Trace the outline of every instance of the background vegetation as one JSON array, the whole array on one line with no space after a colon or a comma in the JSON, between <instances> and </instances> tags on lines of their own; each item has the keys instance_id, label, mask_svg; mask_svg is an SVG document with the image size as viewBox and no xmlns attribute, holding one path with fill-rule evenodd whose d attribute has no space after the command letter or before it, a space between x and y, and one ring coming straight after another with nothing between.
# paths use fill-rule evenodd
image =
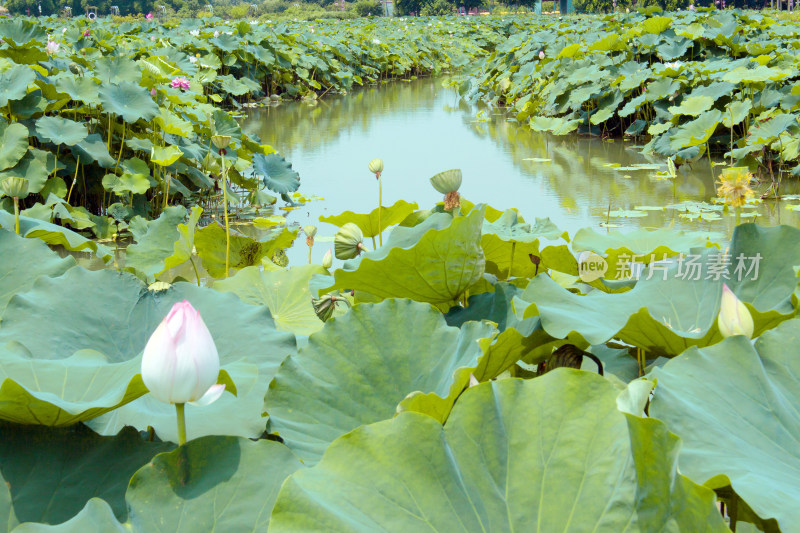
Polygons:
<instances>
[{"instance_id":1,"label":"background vegetation","mask_svg":"<svg viewBox=\"0 0 800 533\"><path fill-rule=\"evenodd\" d=\"M84 15L88 7L96 7L98 16L110 15L112 5L118 7L121 16L143 15L150 12L157 13L160 6L164 6L168 15L186 18L215 15L225 19L260 18L270 19L281 18L312 20L318 18L350 18L362 16L380 16L384 9L379 2L371 0L343 1L345 8L336 0L270 0L247 2L231 0L124 0L8 0L3 4L14 14L37 14L41 4L41 14L45 16L59 14L63 7L71 7L73 15ZM536 0L521 0L505 3L488 0L394 0L394 15L401 16L415 14L438 16L454 14L459 6L467 9L480 8L497 13L532 11ZM666 11L686 9L692 4L698 7L714 5L714 0L615 0L574 0L574 7L578 13L604 13L656 6ZM762 0L728 0L728 7L759 9L769 6ZM543 12L557 11L557 3L547 0L543 4Z\"/></svg>"}]
</instances>

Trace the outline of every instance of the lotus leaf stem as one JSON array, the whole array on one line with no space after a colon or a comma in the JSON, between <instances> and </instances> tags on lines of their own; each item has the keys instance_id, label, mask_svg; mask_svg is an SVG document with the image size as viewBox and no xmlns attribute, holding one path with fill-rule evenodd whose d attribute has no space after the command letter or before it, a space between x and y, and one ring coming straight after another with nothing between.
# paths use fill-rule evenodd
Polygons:
<instances>
[{"instance_id":1,"label":"lotus leaf stem","mask_svg":"<svg viewBox=\"0 0 800 533\"><path fill-rule=\"evenodd\" d=\"M229 223L228 210L227 187L227 170L225 167L224 155L220 154L221 158L221 173L223 193L223 203L226 239L226 247L225 278L227 278L229 274L230 252L230 238Z\"/></svg>"},{"instance_id":2,"label":"lotus leaf stem","mask_svg":"<svg viewBox=\"0 0 800 533\"><path fill-rule=\"evenodd\" d=\"M186 442L186 428L184 412L185 404L183 403L176 403L175 405L177 416L178 442L179 445L184 445Z\"/></svg>"},{"instance_id":3,"label":"lotus leaf stem","mask_svg":"<svg viewBox=\"0 0 800 533\"><path fill-rule=\"evenodd\" d=\"M381 224L382 200L382 196L381 173L379 172L377 173L378 189L378 218L379 242L382 247L382 229ZM373 242L374 245L374 239Z\"/></svg>"},{"instance_id":4,"label":"lotus leaf stem","mask_svg":"<svg viewBox=\"0 0 800 533\"><path fill-rule=\"evenodd\" d=\"M198 271L194 260L191 254L189 258L195 273L196 277L197 286L200 287L201 285Z\"/></svg>"},{"instance_id":5,"label":"lotus leaf stem","mask_svg":"<svg viewBox=\"0 0 800 533\"><path fill-rule=\"evenodd\" d=\"M19 216L19 199L16 195L13 198L14 207L15 223L15 230L17 235L21 234L20 233Z\"/></svg>"},{"instance_id":6,"label":"lotus leaf stem","mask_svg":"<svg viewBox=\"0 0 800 533\"><path fill-rule=\"evenodd\" d=\"M512 241L511 244L511 248L510 261L507 278L508 279L510 280L512 276L512 270L514 261L514 257L516 241Z\"/></svg>"},{"instance_id":7,"label":"lotus leaf stem","mask_svg":"<svg viewBox=\"0 0 800 533\"><path fill-rule=\"evenodd\" d=\"M117 159L115 167L115 173L118 168L121 158L123 151L125 139L126 131L126 124L123 120L122 137L120 143L120 148Z\"/></svg>"},{"instance_id":8,"label":"lotus leaf stem","mask_svg":"<svg viewBox=\"0 0 800 533\"><path fill-rule=\"evenodd\" d=\"M639 378L645 374L646 364L646 354L644 349L637 347L637 360L639 368Z\"/></svg>"},{"instance_id":9,"label":"lotus leaf stem","mask_svg":"<svg viewBox=\"0 0 800 533\"><path fill-rule=\"evenodd\" d=\"M69 203L70 201L71 194L77 179L77 175L80 165L80 159L76 159L76 164L75 173L66 198L66 203Z\"/></svg>"}]
</instances>

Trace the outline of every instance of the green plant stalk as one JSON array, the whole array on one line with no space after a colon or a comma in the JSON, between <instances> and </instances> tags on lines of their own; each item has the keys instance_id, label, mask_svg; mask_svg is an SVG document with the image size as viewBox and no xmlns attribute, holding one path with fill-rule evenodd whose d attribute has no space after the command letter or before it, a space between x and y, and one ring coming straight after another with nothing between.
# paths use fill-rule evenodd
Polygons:
<instances>
[{"instance_id":1,"label":"green plant stalk","mask_svg":"<svg viewBox=\"0 0 800 533\"><path fill-rule=\"evenodd\" d=\"M224 157L221 156L221 164L222 170L221 175L223 184L223 203L226 238L226 253L225 274L225 278L228 278L229 272L230 246L229 220L228 213L227 186L227 170L225 167Z\"/></svg>"},{"instance_id":2,"label":"green plant stalk","mask_svg":"<svg viewBox=\"0 0 800 533\"><path fill-rule=\"evenodd\" d=\"M20 233L19 216L19 199L17 196L13 197L14 208L15 222L15 230L17 235L21 234Z\"/></svg>"},{"instance_id":3,"label":"green plant stalk","mask_svg":"<svg viewBox=\"0 0 800 533\"><path fill-rule=\"evenodd\" d=\"M378 218L379 240L380 246L382 246L382 228L381 224L382 200L382 192L381 177L379 172L377 177L378 183Z\"/></svg>"},{"instance_id":4,"label":"green plant stalk","mask_svg":"<svg viewBox=\"0 0 800 533\"><path fill-rule=\"evenodd\" d=\"M69 203L70 201L71 194L77 179L77 175L80 165L80 160L76 158L76 164L75 173L66 198L66 202Z\"/></svg>"},{"instance_id":5,"label":"green plant stalk","mask_svg":"<svg viewBox=\"0 0 800 533\"><path fill-rule=\"evenodd\" d=\"M108 115L108 146L107 148L109 152L111 152L112 138L112 116L110 112Z\"/></svg>"},{"instance_id":6,"label":"green plant stalk","mask_svg":"<svg viewBox=\"0 0 800 533\"><path fill-rule=\"evenodd\" d=\"M126 124L123 120L122 138L120 142L120 148L117 159L115 167L115 174L117 170L120 162L123 151L125 139L126 131Z\"/></svg>"},{"instance_id":7,"label":"green plant stalk","mask_svg":"<svg viewBox=\"0 0 800 533\"><path fill-rule=\"evenodd\" d=\"M645 374L646 364L646 358L645 351L641 348L637 348L637 360L639 368L639 378Z\"/></svg>"},{"instance_id":8,"label":"green plant stalk","mask_svg":"<svg viewBox=\"0 0 800 533\"><path fill-rule=\"evenodd\" d=\"M715 180L713 169L714 166L711 157L710 147L708 141L706 141L706 145L707 157L709 161L710 170L711 174L712 180Z\"/></svg>"},{"instance_id":9,"label":"green plant stalk","mask_svg":"<svg viewBox=\"0 0 800 533\"><path fill-rule=\"evenodd\" d=\"M176 403L175 405L177 416L178 442L179 445L184 445L186 442L186 428L184 412L185 404L183 403Z\"/></svg>"},{"instance_id":10,"label":"green plant stalk","mask_svg":"<svg viewBox=\"0 0 800 533\"><path fill-rule=\"evenodd\" d=\"M740 224L741 212L741 208L742 207L739 206L735 207L735 226L737 226Z\"/></svg>"},{"instance_id":11,"label":"green plant stalk","mask_svg":"<svg viewBox=\"0 0 800 533\"><path fill-rule=\"evenodd\" d=\"M196 277L196 282L198 287L202 286L201 285L198 271L196 265L192 256L190 254L190 261L194 270Z\"/></svg>"},{"instance_id":12,"label":"green plant stalk","mask_svg":"<svg viewBox=\"0 0 800 533\"><path fill-rule=\"evenodd\" d=\"M511 244L511 248L510 261L507 278L508 279L510 280L512 276L512 272L514 260L514 257L516 241L512 241Z\"/></svg>"}]
</instances>

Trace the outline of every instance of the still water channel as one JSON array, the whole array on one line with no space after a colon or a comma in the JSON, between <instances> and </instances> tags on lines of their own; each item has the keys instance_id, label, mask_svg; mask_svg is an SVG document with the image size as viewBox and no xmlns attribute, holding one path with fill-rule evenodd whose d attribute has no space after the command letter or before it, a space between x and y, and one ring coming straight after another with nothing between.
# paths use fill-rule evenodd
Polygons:
<instances>
[{"instance_id":1,"label":"still water channel","mask_svg":"<svg viewBox=\"0 0 800 533\"><path fill-rule=\"evenodd\" d=\"M613 141L577 136L556 137L533 132L498 109L476 119L478 109L459 101L456 91L442 87L442 79L423 79L365 88L347 95L333 95L312 103L290 102L251 111L242 124L246 132L256 134L291 161L301 177L301 194L322 197L288 213L289 222L319 225L319 235L333 235L337 228L317 222L320 215L334 215L346 210L368 212L377 206L377 185L366 164L375 157L384 159L383 206L401 199L429 208L441 198L428 181L435 173L456 167L463 170L462 195L474 202L485 202L499 209L518 208L527 221L546 216L571 235L584 226L602 230L607 222L624 232L641 227L662 227L730 234L734 225L734 216L693 207L690 202L709 202L716 196L712 171L706 159L680 168L674 181L657 176L654 169L632 169L635 165L658 164L666 171L665 159L643 156L632 141ZM800 225L800 212L790 209L800 201L794 198L787 201L766 201L748 211L758 215L752 219L763 225L782 224ZM608 216L609 211L631 211L639 207L641 217ZM798 193L796 180L785 178L782 193ZM313 250L318 261L331 245L324 243ZM683 208L662 208L683 203ZM714 167L714 176L724 167ZM298 249L298 258L307 252ZM766 190L766 183L755 190Z\"/></svg>"}]
</instances>

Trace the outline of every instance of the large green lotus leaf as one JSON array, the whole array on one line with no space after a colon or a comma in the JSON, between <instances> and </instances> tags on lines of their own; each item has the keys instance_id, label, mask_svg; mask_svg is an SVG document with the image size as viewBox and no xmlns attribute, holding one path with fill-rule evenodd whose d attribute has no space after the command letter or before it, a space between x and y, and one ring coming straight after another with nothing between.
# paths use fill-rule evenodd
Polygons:
<instances>
[{"instance_id":1,"label":"large green lotus leaf","mask_svg":"<svg viewBox=\"0 0 800 533\"><path fill-rule=\"evenodd\" d=\"M262 440L254 442L247 439L228 437L205 437L193 441L169 453L159 455L133 476L126 496L135 530L150 533L194 533L200 531L248 532L266 531L273 506L283 481L303 466L287 447L274 441Z\"/></svg>"},{"instance_id":2,"label":"large green lotus leaf","mask_svg":"<svg viewBox=\"0 0 800 533\"><path fill-rule=\"evenodd\" d=\"M164 264L165 270L172 268L191 260L194 253L194 239L195 233L200 216L202 215L203 209L197 205L191 208L188 221L184 224L179 224L177 227L179 238L174 242L173 253L164 259Z\"/></svg>"},{"instance_id":3,"label":"large green lotus leaf","mask_svg":"<svg viewBox=\"0 0 800 533\"><path fill-rule=\"evenodd\" d=\"M100 103L99 96L99 87L95 81L90 78L78 77L70 75L56 80L55 85L58 91L68 94L74 100L78 100L90 105L96 105Z\"/></svg>"},{"instance_id":4,"label":"large green lotus leaf","mask_svg":"<svg viewBox=\"0 0 800 533\"><path fill-rule=\"evenodd\" d=\"M378 222L378 208L374 209L368 214L360 214L350 211L346 211L338 215L325 217L320 215L319 221L329 223L340 227L347 223L354 223L361 229L364 237L374 237L390 226L398 224L404 220L419 207L417 203L408 203L403 200L399 200L392 206L380 208L380 228Z\"/></svg>"},{"instance_id":5,"label":"large green lotus leaf","mask_svg":"<svg viewBox=\"0 0 800 533\"><path fill-rule=\"evenodd\" d=\"M64 359L49 359L33 358L31 353L21 344L11 342L0 348L2 359L0 363L0 419L22 424L38 424L48 426L69 426L101 415L146 394L147 390L138 374L141 364L138 358L111 365L104 355L94 350L82 350Z\"/></svg>"},{"instance_id":6,"label":"large green lotus leaf","mask_svg":"<svg viewBox=\"0 0 800 533\"><path fill-rule=\"evenodd\" d=\"M42 45L47 38L47 35L43 27L37 23L19 18L14 18L0 21L0 38L11 42L17 47L36 41Z\"/></svg>"},{"instance_id":7,"label":"large green lotus leaf","mask_svg":"<svg viewBox=\"0 0 800 533\"><path fill-rule=\"evenodd\" d=\"M748 133L747 139L750 144L765 144L774 141L784 132L788 129L797 127L798 123L798 117L792 113L783 113L772 117L765 121L757 123Z\"/></svg>"},{"instance_id":8,"label":"large green lotus leaf","mask_svg":"<svg viewBox=\"0 0 800 533\"><path fill-rule=\"evenodd\" d=\"M120 116L128 123L133 123L140 119L149 120L158 114L158 106L145 88L131 81L121 81L117 83L104 83L99 90L99 98L104 107L104 111Z\"/></svg>"},{"instance_id":9,"label":"large green lotus leaf","mask_svg":"<svg viewBox=\"0 0 800 533\"><path fill-rule=\"evenodd\" d=\"M0 121L0 170L4 170L13 167L21 160L28 150L28 129L23 125L18 123L10 124L6 124Z\"/></svg>"},{"instance_id":10,"label":"large green lotus leaf","mask_svg":"<svg viewBox=\"0 0 800 533\"><path fill-rule=\"evenodd\" d=\"M16 531L24 533L92 532L175 533L194 533L200 531L222 531L234 533L258 531L266 531L279 489L284 480L303 466L287 447L275 442L263 440L253 442L246 439L227 437L207 437L190 442L170 452L157 455L146 465L133 475L125 497L128 507L127 521L121 524L115 519L113 511L105 501L95 497L69 522L53 527L30 523L19 527Z\"/></svg>"},{"instance_id":11,"label":"large green lotus leaf","mask_svg":"<svg viewBox=\"0 0 800 533\"><path fill-rule=\"evenodd\" d=\"M31 194L41 192L45 186L55 165L62 169L63 165L57 164L55 158L55 154L37 149L29 149L19 162L15 166L4 171L0 172L0 183L7 177L19 177L28 179L28 193ZM46 198L48 195L42 195Z\"/></svg>"},{"instance_id":12,"label":"large green lotus leaf","mask_svg":"<svg viewBox=\"0 0 800 533\"><path fill-rule=\"evenodd\" d=\"M668 108L669 113L676 115L684 115L697 116L709 110L714 105L714 100L711 96L701 95L697 95L695 96L690 96L682 100L680 106L672 106Z\"/></svg>"},{"instance_id":13,"label":"large green lotus leaf","mask_svg":"<svg viewBox=\"0 0 800 533\"><path fill-rule=\"evenodd\" d=\"M30 217L20 216L20 234L27 238L37 238L51 245L60 245L71 251L78 251L87 250L91 251L104 261L108 261L112 257L112 253L107 248L68 229L54 224ZM11 230L15 227L14 215L0 209L0 227Z\"/></svg>"},{"instance_id":14,"label":"large green lotus leaf","mask_svg":"<svg viewBox=\"0 0 800 533\"><path fill-rule=\"evenodd\" d=\"M154 146L151 150L150 161L160 166L169 166L176 162L183 154L179 147L172 145L164 147Z\"/></svg>"},{"instance_id":15,"label":"large green lotus leaf","mask_svg":"<svg viewBox=\"0 0 800 533\"><path fill-rule=\"evenodd\" d=\"M727 72L723 77L723 81L734 83L751 83L782 80L790 76L790 72L776 68L768 67L765 65L758 65L757 67L750 69L746 67L738 67Z\"/></svg>"},{"instance_id":16,"label":"large green lotus leaf","mask_svg":"<svg viewBox=\"0 0 800 533\"><path fill-rule=\"evenodd\" d=\"M144 273L149 277L153 277L166 269L165 259L173 254L175 242L179 239L178 225L185 220L186 210L183 206L169 206L156 220L148 221L138 216L131 221L130 229L134 236L136 243L127 248L125 260L126 267L131 267Z\"/></svg>"},{"instance_id":17,"label":"large green lotus leaf","mask_svg":"<svg viewBox=\"0 0 800 533\"><path fill-rule=\"evenodd\" d=\"M756 325L756 336L794 314L791 296L797 281L791 265L800 264L800 230L786 226L767 228L751 224L742 224L735 229L730 249L730 264L725 265L719 250L709 248L692 250L699 268L690 272L689 259L682 264L673 258L663 270L647 270L631 291L609 295L596 290L584 296L573 294L545 276L536 276L522 295L522 300L534 302L525 312L525 316L539 314L545 331L559 339L571 332L577 332L591 344L601 344L615 336L657 355L674 356L691 346L704 346L721 341L716 322L723 281L727 283L740 299L748 303ZM747 269L757 264L758 272ZM744 269L739 271L741 255ZM725 273L717 277L715 270Z\"/></svg>"},{"instance_id":18,"label":"large green lotus leaf","mask_svg":"<svg viewBox=\"0 0 800 533\"><path fill-rule=\"evenodd\" d=\"M355 307L346 315L330 320L320 332L311 335L308 343L297 354L286 359L270 385L265 400L264 408L269 416L269 430L276 433L307 463L316 463L333 440L363 424L379 421L393 416L400 401L414 391L433 392L441 397L456 396L462 391L452 389L454 371L460 367L473 366L482 352L476 340L494 335L495 329L490 323L469 322L459 329L448 326L440 313L429 305L408 300L391 299L377 304L362 304ZM331 395L332 388L339 392Z\"/></svg>"},{"instance_id":19,"label":"large green lotus leaf","mask_svg":"<svg viewBox=\"0 0 800 533\"><path fill-rule=\"evenodd\" d=\"M694 146L705 144L712 135L723 118L723 113L715 108L702 114L697 118L680 126L676 131L674 135L670 136L670 149L677 152L682 149Z\"/></svg>"},{"instance_id":20,"label":"large green lotus leaf","mask_svg":"<svg viewBox=\"0 0 800 533\"><path fill-rule=\"evenodd\" d=\"M328 291L338 288L361 290L381 298L407 298L447 306L459 297L480 278L484 270L485 260L480 244L481 231L485 207L473 209L467 216L452 218L448 226L439 228L433 225L450 215L432 216L415 228L396 228L382 248L364 256L356 270L335 270L335 284ZM395 234L406 236L416 235L420 228L428 228L414 243L398 246L393 244Z\"/></svg>"},{"instance_id":21,"label":"large green lotus leaf","mask_svg":"<svg viewBox=\"0 0 800 533\"><path fill-rule=\"evenodd\" d=\"M116 164L116 160L109 154L106 142L102 138L98 133L91 133L84 140L71 147L73 155L84 165L88 165L97 162L101 167L106 168L112 167Z\"/></svg>"},{"instance_id":22,"label":"large green lotus leaf","mask_svg":"<svg viewBox=\"0 0 800 533\"><path fill-rule=\"evenodd\" d=\"M649 414L665 421L683 440L680 458L681 471L698 481L705 482L715 488L729 484L761 518L776 518L783 531L791 531L800 519L800 508L788 503L800 501L800 449L797 445L797 437L800 432L800 414L797 409L800 399L800 320L790 320L763 334L754 345L742 336L732 337L713 347L691 350L651 373L658 383Z\"/></svg>"},{"instance_id":23,"label":"large green lotus leaf","mask_svg":"<svg viewBox=\"0 0 800 533\"><path fill-rule=\"evenodd\" d=\"M105 84L126 82L137 85L141 78L141 71L137 63L128 57L118 56L105 56L94 62L94 70L93 74L100 82Z\"/></svg>"},{"instance_id":24,"label":"large green lotus leaf","mask_svg":"<svg viewBox=\"0 0 800 533\"><path fill-rule=\"evenodd\" d=\"M26 95L28 86L36 79L35 71L25 65L16 65L11 68L3 71L0 77L0 107L6 107L10 101L22 99Z\"/></svg>"},{"instance_id":25,"label":"large green lotus leaf","mask_svg":"<svg viewBox=\"0 0 800 533\"><path fill-rule=\"evenodd\" d=\"M45 116L40 118L36 121L36 130L39 135L45 139L57 144L63 144L72 146L85 139L88 135L88 130L84 125L74 121L60 117Z\"/></svg>"},{"instance_id":26,"label":"large green lotus leaf","mask_svg":"<svg viewBox=\"0 0 800 533\"><path fill-rule=\"evenodd\" d=\"M292 169L292 164L277 154L273 153L268 155L260 154L254 154L253 159L253 168L255 173L262 176L265 184L268 188L274 192L282 194L296 191L300 185L300 177L298 173Z\"/></svg>"},{"instance_id":27,"label":"large green lotus leaf","mask_svg":"<svg viewBox=\"0 0 800 533\"><path fill-rule=\"evenodd\" d=\"M620 267L626 262L635 260L644 264L670 257L680 253L688 254L692 248L701 247L709 247L717 243L711 241L707 233L703 232L687 232L668 229L640 229L626 233L614 230L607 232L599 233L591 228L582 228L575 235L572 243L574 251L592 251L604 257L608 263L607 278L616 278Z\"/></svg>"},{"instance_id":28,"label":"large green lotus leaf","mask_svg":"<svg viewBox=\"0 0 800 533\"><path fill-rule=\"evenodd\" d=\"M606 379L575 370L559 369L533 380L506 379L470 388L462 395L444 427L433 418L414 413L402 413L395 418L360 428L334 441L318 465L295 473L283 484L273 510L270 531L442 531L643 531L668 529L678 531L726 531L712 491L677 473L678 440L661 421L624 415L616 407L617 390Z\"/></svg>"},{"instance_id":29,"label":"large green lotus leaf","mask_svg":"<svg viewBox=\"0 0 800 533\"><path fill-rule=\"evenodd\" d=\"M151 187L150 179L144 174L138 173L134 174L126 172L119 176L115 174L106 174L102 179L103 188L124 198L131 194L145 194Z\"/></svg>"},{"instance_id":30,"label":"large green lotus leaf","mask_svg":"<svg viewBox=\"0 0 800 533\"><path fill-rule=\"evenodd\" d=\"M537 218L533 227L521 220L516 210L511 209L504 212L502 216L494 222L484 221L482 230L481 245L485 255L487 272L506 279L510 277L533 277L538 270L542 271L548 267L540 265L539 269L530 259L530 255L540 257L540 239L556 240L564 233L547 218Z\"/></svg>"},{"instance_id":31,"label":"large green lotus leaf","mask_svg":"<svg viewBox=\"0 0 800 533\"><path fill-rule=\"evenodd\" d=\"M283 226L269 234L264 241L256 241L234 230L230 230L230 259L229 264L231 269L240 269L259 264L262 258L266 257L271 258L273 254L279 250L290 247L296 237L297 229L291 230ZM202 260L203 265L212 277L219 278L225 278L226 250L226 237L225 228L217 222L195 231L195 243L198 255Z\"/></svg>"},{"instance_id":32,"label":"large green lotus leaf","mask_svg":"<svg viewBox=\"0 0 800 533\"><path fill-rule=\"evenodd\" d=\"M530 317L506 329L494 338L484 338L479 340L481 355L473 366L461 367L455 371L450 396L442 397L434 393L418 393L407 396L398 406L398 411L413 411L425 414L443 423L448 419L458 394L468 388L472 377L481 383L496 378L521 360L529 364L536 364L545 360L559 345L569 343L585 347L584 341L574 334L564 339L554 339L542 329L538 317Z\"/></svg>"},{"instance_id":33,"label":"large green lotus leaf","mask_svg":"<svg viewBox=\"0 0 800 533\"><path fill-rule=\"evenodd\" d=\"M81 425L70 428L47 428L39 426L19 426L4 423L0 425L4 439L0 439L0 471L10 487L14 511L19 521L55 524L68 520L80 511L91 497L99 497L109 503L115 515L123 521L128 514L124 498L130 477L157 454L175 448L171 443L147 442L133 428L126 428L114 437L102 437Z\"/></svg>"},{"instance_id":34,"label":"large green lotus leaf","mask_svg":"<svg viewBox=\"0 0 800 533\"><path fill-rule=\"evenodd\" d=\"M717 280L715 269L728 276L727 283L740 299L749 303L756 326L756 335L789 318L795 312L790 298L797 281L791 266L800 263L800 230L786 226L763 228L750 223L736 227L730 251L731 263L725 266L717 249L694 249L699 269L689 274L688 262L680 263L673 258L663 271L648 270L631 291L613 294L594 291L584 296L571 293L546 276L537 276L528 286L522 296L522 300L534 302L525 312L525 316L539 314L544 330L554 337L562 338L571 332L577 332L591 344L601 344L616 336L655 355L674 356L691 346L704 346L721 341L716 322L720 303L722 282L727 281L721 274ZM757 279L747 269L759 254ZM745 270L737 273L740 254L744 259Z\"/></svg>"},{"instance_id":35,"label":"large green lotus leaf","mask_svg":"<svg viewBox=\"0 0 800 533\"><path fill-rule=\"evenodd\" d=\"M115 517L112 509L107 502L99 498L92 498L86 504L82 510L70 520L57 525L51 525L32 522L23 523L13 530L16 533L73 533L77 531L84 533L131 533L131 529L120 523Z\"/></svg>"},{"instance_id":36,"label":"large green lotus leaf","mask_svg":"<svg viewBox=\"0 0 800 533\"><path fill-rule=\"evenodd\" d=\"M322 329L324 323L318 318L311 303L312 297L309 287L311 277L316 274L324 275L328 272L320 265L300 265L283 270L271 271L262 271L258 266L246 267L238 272L234 276L214 283L213 288L223 292L233 292L244 302L268 307L278 329L291 332L297 335L309 335Z\"/></svg>"},{"instance_id":37,"label":"large green lotus leaf","mask_svg":"<svg viewBox=\"0 0 800 533\"><path fill-rule=\"evenodd\" d=\"M5 305L14 294L28 290L39 276L58 276L62 274L68 269L76 265L76 261L71 257L62 258L48 248L46 244L37 240L25 239L8 230L0 229L0 256L3 260L0 267L0 322Z\"/></svg>"},{"instance_id":38,"label":"large green lotus leaf","mask_svg":"<svg viewBox=\"0 0 800 533\"><path fill-rule=\"evenodd\" d=\"M106 399L123 398L138 372L137 359L151 334L175 302L187 300L200 311L219 351L222 367L233 378L239 397L227 394L210 406L186 408L190 436L213 434L219 429L242 436L258 436L266 424L261 415L264 394L268 384L283 359L295 350L294 336L276 331L266 307L243 304L237 297L187 283L178 283L166 291L152 292L133 275L104 270L94 272L72 267L60 278L39 278L32 290L12 297L7 306L0 334L0 361L13 356L19 349L19 344L6 344L13 340L23 344L32 359L60 361L74 372L97 372L97 358L83 369L76 366L86 358L63 361L82 349L101 351L110 363L129 363L128 371L97 385L95 390L102 401L91 398L80 405L83 411L115 405ZM151 424L163 438L175 439L175 415L173 406L161 403L147 396L92 421L90 426L104 434L115 434L126 424L144 430ZM47 392L56 395L49 397L54 402L62 395L63 376L58 383L50 383ZM83 389L76 387L70 394L75 394Z\"/></svg>"}]
</instances>

